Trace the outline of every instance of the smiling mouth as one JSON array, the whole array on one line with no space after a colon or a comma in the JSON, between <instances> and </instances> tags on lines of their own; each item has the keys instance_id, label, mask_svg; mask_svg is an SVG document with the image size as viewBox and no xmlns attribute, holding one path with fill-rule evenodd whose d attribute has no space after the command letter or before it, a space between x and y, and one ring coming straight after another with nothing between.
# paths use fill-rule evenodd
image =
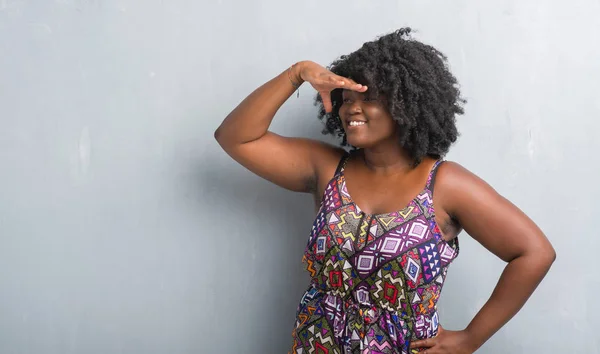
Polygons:
<instances>
[{"instance_id":1,"label":"smiling mouth","mask_svg":"<svg viewBox=\"0 0 600 354\"><path fill-rule=\"evenodd\" d=\"M366 124L366 122L362 121L350 121L348 124L348 126L353 127L361 126Z\"/></svg>"}]
</instances>

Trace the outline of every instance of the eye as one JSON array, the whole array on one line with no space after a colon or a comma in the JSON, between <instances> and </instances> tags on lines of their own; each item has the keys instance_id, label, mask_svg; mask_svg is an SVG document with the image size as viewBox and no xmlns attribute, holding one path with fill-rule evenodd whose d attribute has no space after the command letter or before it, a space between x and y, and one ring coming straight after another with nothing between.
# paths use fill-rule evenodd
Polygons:
<instances>
[{"instance_id":1,"label":"eye","mask_svg":"<svg viewBox=\"0 0 600 354\"><path fill-rule=\"evenodd\" d=\"M372 97L366 97L362 100L366 102L377 101L377 99Z\"/></svg>"},{"instance_id":2,"label":"eye","mask_svg":"<svg viewBox=\"0 0 600 354\"><path fill-rule=\"evenodd\" d=\"M343 98L342 101L343 103L347 103L351 102L351 100L347 98Z\"/></svg>"}]
</instances>

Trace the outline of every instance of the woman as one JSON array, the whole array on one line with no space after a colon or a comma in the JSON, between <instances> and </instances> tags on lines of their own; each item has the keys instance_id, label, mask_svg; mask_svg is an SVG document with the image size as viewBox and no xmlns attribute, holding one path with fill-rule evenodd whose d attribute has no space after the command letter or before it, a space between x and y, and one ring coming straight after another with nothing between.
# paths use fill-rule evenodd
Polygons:
<instances>
[{"instance_id":1,"label":"woman","mask_svg":"<svg viewBox=\"0 0 600 354\"><path fill-rule=\"evenodd\" d=\"M303 260L313 280L298 306L291 353L472 353L517 313L546 274L556 257L553 248L540 229L523 213L478 177L456 163L441 160L458 137L454 116L462 113L462 100L453 75L449 72L444 55L434 48L410 38L410 29L402 29L365 44L358 50L337 60L327 69L313 62L303 61L295 64L253 92L230 113L215 133L216 140L230 156L254 173L284 188L313 194L318 210ZM492 296L464 330L452 331L440 327L436 306L449 264L458 256L459 245L457 235L463 230L507 263ZM338 135L351 151L308 139L282 137L267 130L275 113L304 81L319 91L315 102L321 107L320 118L326 121L326 133Z\"/></svg>"}]
</instances>

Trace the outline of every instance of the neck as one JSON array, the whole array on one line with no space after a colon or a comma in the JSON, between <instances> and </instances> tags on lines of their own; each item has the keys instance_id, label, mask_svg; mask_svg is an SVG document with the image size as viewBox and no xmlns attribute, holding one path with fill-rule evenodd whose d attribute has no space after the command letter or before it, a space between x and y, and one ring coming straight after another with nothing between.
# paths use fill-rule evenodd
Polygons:
<instances>
[{"instance_id":1,"label":"neck","mask_svg":"<svg viewBox=\"0 0 600 354\"><path fill-rule=\"evenodd\" d=\"M396 142L393 144L362 149L361 154L367 167L374 172L379 173L394 173L407 170L412 169L413 161L405 150Z\"/></svg>"}]
</instances>

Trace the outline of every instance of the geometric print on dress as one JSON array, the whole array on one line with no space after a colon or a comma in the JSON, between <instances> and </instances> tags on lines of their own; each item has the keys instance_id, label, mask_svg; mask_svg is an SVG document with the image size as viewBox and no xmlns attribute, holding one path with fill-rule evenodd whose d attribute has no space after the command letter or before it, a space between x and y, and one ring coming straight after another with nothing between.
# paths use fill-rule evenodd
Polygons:
<instances>
[{"instance_id":1,"label":"geometric print on dress","mask_svg":"<svg viewBox=\"0 0 600 354\"><path fill-rule=\"evenodd\" d=\"M418 248L421 259L423 278L425 284L430 283L439 273L441 269L440 266L441 266L439 254L439 249L438 249L436 240L430 240L418 246Z\"/></svg>"}]
</instances>

